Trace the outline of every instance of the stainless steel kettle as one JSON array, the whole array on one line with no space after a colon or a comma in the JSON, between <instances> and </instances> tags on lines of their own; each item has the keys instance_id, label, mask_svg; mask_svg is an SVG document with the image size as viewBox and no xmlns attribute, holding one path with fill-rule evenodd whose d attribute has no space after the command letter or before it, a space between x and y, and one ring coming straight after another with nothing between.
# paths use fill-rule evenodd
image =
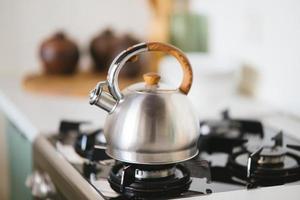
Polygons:
<instances>
[{"instance_id":1,"label":"stainless steel kettle","mask_svg":"<svg viewBox=\"0 0 300 200\"><path fill-rule=\"evenodd\" d=\"M153 42L138 44L122 52L115 58L110 66L108 73L107 80L98 83L95 89L90 92L90 104L95 105L109 112L104 127L104 132L107 143L106 153L113 158L120 161L130 163L155 165L175 163L187 160L197 155L198 151L196 144L199 134L199 125L198 121L193 113L193 109L186 95L190 90L193 78L192 71L189 61L183 52L173 46L161 43ZM118 86L118 75L121 69L128 60L135 58L138 54L147 51L161 51L173 55L181 64L183 71L183 79L179 89L175 89L163 84L159 83L160 78L158 74L154 73L150 73L143 75L145 82L135 84L127 87L122 93ZM108 86L109 93L103 90Z\"/></svg>"}]
</instances>

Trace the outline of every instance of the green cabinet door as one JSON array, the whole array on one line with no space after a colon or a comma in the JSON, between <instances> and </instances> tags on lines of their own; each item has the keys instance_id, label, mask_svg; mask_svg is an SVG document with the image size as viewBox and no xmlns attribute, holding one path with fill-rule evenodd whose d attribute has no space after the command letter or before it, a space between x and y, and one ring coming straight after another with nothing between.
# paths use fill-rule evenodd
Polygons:
<instances>
[{"instance_id":1,"label":"green cabinet door","mask_svg":"<svg viewBox=\"0 0 300 200\"><path fill-rule=\"evenodd\" d=\"M31 174L32 168L32 147L30 142L26 139L21 131L16 127L15 127L13 123L6 119L6 125L5 129L8 149L9 168L10 178L10 200L28 200L32 199L31 192L25 185L26 177Z\"/></svg>"}]
</instances>

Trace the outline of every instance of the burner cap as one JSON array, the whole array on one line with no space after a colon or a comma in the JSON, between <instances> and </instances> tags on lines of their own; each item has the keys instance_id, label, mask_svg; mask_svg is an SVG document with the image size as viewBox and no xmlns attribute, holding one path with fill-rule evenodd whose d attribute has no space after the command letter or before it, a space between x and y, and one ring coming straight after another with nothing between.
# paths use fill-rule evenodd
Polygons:
<instances>
[{"instance_id":1,"label":"burner cap","mask_svg":"<svg viewBox=\"0 0 300 200\"><path fill-rule=\"evenodd\" d=\"M279 165L284 163L284 161L286 154L286 150L283 148L279 146L262 146L261 149L260 154L259 152L257 159L254 161L259 165L268 165L270 166L275 165ZM258 148L255 146L249 146L247 149L250 154L256 151L257 151Z\"/></svg>"},{"instance_id":2,"label":"burner cap","mask_svg":"<svg viewBox=\"0 0 300 200\"><path fill-rule=\"evenodd\" d=\"M273 165L282 164L284 161L284 157L285 159L286 152L283 148L278 146L272 147L268 146L270 147L264 147L260 153L259 158L257 161L258 164L263 165Z\"/></svg>"},{"instance_id":3,"label":"burner cap","mask_svg":"<svg viewBox=\"0 0 300 200\"><path fill-rule=\"evenodd\" d=\"M170 168L158 170L151 170L135 169L135 178L138 179L148 179L163 178L167 177L172 176L174 175L176 168L174 167L172 167Z\"/></svg>"}]
</instances>

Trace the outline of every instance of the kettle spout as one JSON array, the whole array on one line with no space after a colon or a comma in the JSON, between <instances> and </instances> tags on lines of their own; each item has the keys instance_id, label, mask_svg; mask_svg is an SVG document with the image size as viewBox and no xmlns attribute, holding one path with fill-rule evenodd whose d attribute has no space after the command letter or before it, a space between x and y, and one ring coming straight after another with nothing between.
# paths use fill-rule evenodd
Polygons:
<instances>
[{"instance_id":1,"label":"kettle spout","mask_svg":"<svg viewBox=\"0 0 300 200\"><path fill-rule=\"evenodd\" d=\"M113 112L114 109L117 105L117 101L107 92L103 91L103 87L106 86L107 83L105 82L101 82L97 84L97 85L90 93L90 101L89 101L91 105L95 105L110 113Z\"/></svg>"}]
</instances>

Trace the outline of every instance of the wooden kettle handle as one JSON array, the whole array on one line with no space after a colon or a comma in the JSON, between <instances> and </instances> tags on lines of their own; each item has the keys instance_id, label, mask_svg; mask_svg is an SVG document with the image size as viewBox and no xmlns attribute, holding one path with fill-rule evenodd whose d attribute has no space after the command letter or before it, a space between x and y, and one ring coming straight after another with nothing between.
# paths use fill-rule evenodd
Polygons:
<instances>
[{"instance_id":1,"label":"wooden kettle handle","mask_svg":"<svg viewBox=\"0 0 300 200\"><path fill-rule=\"evenodd\" d=\"M179 88L181 92L182 92L187 95L191 87L193 79L193 74L191 65L189 61L183 52L177 48L171 45L163 43L157 42L148 42L150 43L146 43L148 48L148 51L158 51L165 52L173 56L178 60L181 65L183 72L183 79Z\"/></svg>"},{"instance_id":2,"label":"wooden kettle handle","mask_svg":"<svg viewBox=\"0 0 300 200\"><path fill-rule=\"evenodd\" d=\"M132 59L135 59L137 55L143 52L152 51L158 51L165 52L175 57L180 63L183 70L183 79L179 89L183 93L187 95L191 87L193 78L192 69L190 64L187 58L182 51L173 46L167 44L156 42L151 42L147 43L141 43L128 48L119 54L113 61L110 66L107 77L107 83L109 91L115 100L119 101L124 97L120 90L118 84L118 76L120 71L125 64Z\"/></svg>"}]
</instances>

